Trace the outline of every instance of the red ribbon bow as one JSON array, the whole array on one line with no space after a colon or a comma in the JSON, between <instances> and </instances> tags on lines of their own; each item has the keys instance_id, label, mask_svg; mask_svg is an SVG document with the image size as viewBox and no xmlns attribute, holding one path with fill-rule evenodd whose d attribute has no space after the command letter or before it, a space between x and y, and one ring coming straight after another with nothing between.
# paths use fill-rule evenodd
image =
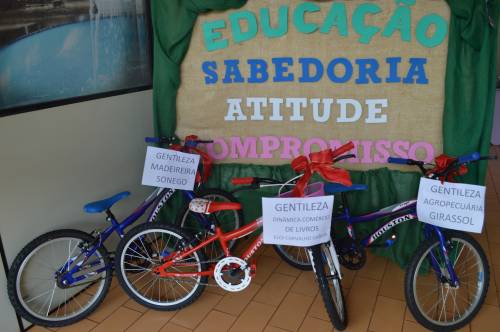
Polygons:
<instances>
[{"instance_id":1,"label":"red ribbon bow","mask_svg":"<svg viewBox=\"0 0 500 332\"><path fill-rule=\"evenodd\" d=\"M336 182L347 186L351 186L352 182L349 174L346 170L333 167L333 159L343 153L345 151L332 151L330 148L322 151L309 154L309 159L304 156L300 156L294 159L291 164L292 168L297 172L304 174L297 183L292 193L293 197L304 197L304 190L307 184L314 173L317 172L326 180L330 182Z\"/></svg>"},{"instance_id":2,"label":"red ribbon bow","mask_svg":"<svg viewBox=\"0 0 500 332\"><path fill-rule=\"evenodd\" d=\"M185 145L175 144L171 145L169 148L174 150L179 151L190 153L195 153L200 155L203 170L201 175L199 171L196 174L196 183L205 182L207 181L209 176L210 176L213 163L212 159L206 152L201 150L197 148L186 146L188 141L197 141L199 138L195 135L190 135L185 137Z\"/></svg>"},{"instance_id":3,"label":"red ribbon bow","mask_svg":"<svg viewBox=\"0 0 500 332\"><path fill-rule=\"evenodd\" d=\"M436 166L427 173L428 174L435 173L439 173L444 171L457 159L449 156L442 154L435 158ZM456 176L460 176L466 174L468 170L467 166L462 164L458 169L449 172L446 178L443 176L439 177L442 182L446 181L450 182L454 182Z\"/></svg>"}]
</instances>

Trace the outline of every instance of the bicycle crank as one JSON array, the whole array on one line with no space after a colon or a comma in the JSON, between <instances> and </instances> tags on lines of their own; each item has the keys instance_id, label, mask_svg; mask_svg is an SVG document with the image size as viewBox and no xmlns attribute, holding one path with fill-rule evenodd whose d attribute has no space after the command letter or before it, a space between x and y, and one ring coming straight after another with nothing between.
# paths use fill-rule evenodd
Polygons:
<instances>
[{"instance_id":1,"label":"bicycle crank","mask_svg":"<svg viewBox=\"0 0 500 332\"><path fill-rule=\"evenodd\" d=\"M255 271L255 265L250 265L243 259L231 256L222 259L215 265L214 272L214 278L217 284L223 289L230 292L238 292L247 288L250 284L253 275Z\"/></svg>"}]
</instances>

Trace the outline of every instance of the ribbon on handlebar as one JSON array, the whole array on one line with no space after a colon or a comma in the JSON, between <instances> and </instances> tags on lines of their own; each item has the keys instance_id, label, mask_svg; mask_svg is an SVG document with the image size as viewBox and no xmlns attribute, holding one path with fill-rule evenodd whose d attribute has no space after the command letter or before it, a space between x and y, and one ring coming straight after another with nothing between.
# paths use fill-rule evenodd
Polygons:
<instances>
[{"instance_id":1,"label":"ribbon on handlebar","mask_svg":"<svg viewBox=\"0 0 500 332\"><path fill-rule=\"evenodd\" d=\"M457 158L448 156L443 153L435 158L435 162L436 166L432 169L427 172L427 175L432 174L440 174L446 171L452 164L456 162ZM451 182L455 182L455 177L465 175L468 171L467 165L462 164L455 170L449 171L447 175L443 175L439 176L439 180L442 182L446 181Z\"/></svg>"},{"instance_id":2,"label":"ribbon on handlebar","mask_svg":"<svg viewBox=\"0 0 500 332\"><path fill-rule=\"evenodd\" d=\"M325 180L332 182L336 182L350 187L352 184L348 171L333 166L332 160L340 154L342 154L328 149L327 149L322 151L309 154L309 159L304 156L300 156L294 159L291 164L292 168L297 172L304 174L296 184L292 192L292 197L303 197L305 188L310 179L315 172L319 173Z\"/></svg>"},{"instance_id":3,"label":"ribbon on handlebar","mask_svg":"<svg viewBox=\"0 0 500 332\"><path fill-rule=\"evenodd\" d=\"M197 141L199 140L198 136L194 135L190 135L185 137L185 145L176 144L172 144L169 148L173 150L190 153L195 153L200 155L203 169L202 174L199 172L196 173L196 180L195 178L196 183L205 182L207 181L209 176L210 176L213 163L212 158L206 152L194 147L188 146L186 143L190 141Z\"/></svg>"}]
</instances>

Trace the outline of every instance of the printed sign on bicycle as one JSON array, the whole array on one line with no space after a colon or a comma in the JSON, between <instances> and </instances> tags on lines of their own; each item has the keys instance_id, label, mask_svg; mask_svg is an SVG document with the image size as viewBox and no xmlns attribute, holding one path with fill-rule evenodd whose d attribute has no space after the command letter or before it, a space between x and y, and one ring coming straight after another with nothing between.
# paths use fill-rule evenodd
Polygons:
<instances>
[{"instance_id":1,"label":"printed sign on bicycle","mask_svg":"<svg viewBox=\"0 0 500 332\"><path fill-rule=\"evenodd\" d=\"M269 244L276 244L306 247L330 241L331 218L332 216L334 196L319 196L317 197L283 198L262 198L263 216L263 235L264 243Z\"/></svg>"},{"instance_id":2,"label":"printed sign on bicycle","mask_svg":"<svg viewBox=\"0 0 500 332\"><path fill-rule=\"evenodd\" d=\"M417 203L417 213L419 220L440 227L476 233L481 233L483 228L484 218L485 187L476 185L457 183L443 182L426 178L421 178Z\"/></svg>"},{"instance_id":3,"label":"printed sign on bicycle","mask_svg":"<svg viewBox=\"0 0 500 332\"><path fill-rule=\"evenodd\" d=\"M151 147L148 146L145 161L142 180L142 184L157 187L161 187L185 190L193 190L200 157L199 155L186 153L173 150Z\"/></svg>"}]
</instances>

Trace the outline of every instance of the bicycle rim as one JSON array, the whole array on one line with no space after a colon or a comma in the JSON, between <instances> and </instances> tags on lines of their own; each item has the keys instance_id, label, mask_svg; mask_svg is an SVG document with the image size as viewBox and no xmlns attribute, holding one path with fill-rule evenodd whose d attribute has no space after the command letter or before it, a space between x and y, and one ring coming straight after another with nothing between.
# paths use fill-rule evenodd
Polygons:
<instances>
[{"instance_id":1,"label":"bicycle rim","mask_svg":"<svg viewBox=\"0 0 500 332\"><path fill-rule=\"evenodd\" d=\"M75 238L65 237L51 240L40 245L27 256L20 267L16 279L16 291L19 302L28 313L34 317L45 321L56 322L71 319L88 310L98 299L105 286L107 269L100 273L90 272L88 277L68 288L60 288L57 282L56 272L64 267L69 260L72 266L80 263L84 268L90 264L93 264L91 271L106 267L102 255L97 250L85 263L81 250L78 246L83 240ZM75 274L74 278L85 274L85 268Z\"/></svg>"},{"instance_id":2,"label":"bicycle rim","mask_svg":"<svg viewBox=\"0 0 500 332\"><path fill-rule=\"evenodd\" d=\"M157 229L148 229L138 233L131 237L125 244L120 256L120 268L122 276L127 288L138 298L152 305L168 307L180 304L192 297L200 284L201 276L193 277L163 278L153 273L152 270L163 263L163 258L176 251L183 236L169 230L159 228ZM195 251L193 254L179 261L166 271L173 272L201 272L202 269L199 255Z\"/></svg>"},{"instance_id":3,"label":"bicycle rim","mask_svg":"<svg viewBox=\"0 0 500 332\"><path fill-rule=\"evenodd\" d=\"M321 244L322 254L324 257L328 267L327 271L329 272L327 278L330 290L335 307L338 315L341 321L344 322L346 317L345 313L344 300L341 286L339 276L340 272L336 270L332 257L332 253L330 249L330 245Z\"/></svg>"},{"instance_id":4,"label":"bicycle rim","mask_svg":"<svg viewBox=\"0 0 500 332\"><path fill-rule=\"evenodd\" d=\"M276 245L275 248L283 259L289 264L297 268L305 270L311 270L311 265L307 251L307 249L303 247L290 246L282 245Z\"/></svg>"},{"instance_id":5,"label":"bicycle rim","mask_svg":"<svg viewBox=\"0 0 500 332\"><path fill-rule=\"evenodd\" d=\"M470 317L477 307L481 300L485 285L485 268L481 257L476 249L469 242L462 239L451 237L451 249L448 254L453 266L459 282L459 287L453 287L444 280L450 278L444 260L443 254L439 247L439 242L434 242L424 253L421 257L414 272L412 286L415 303L421 315L427 320L433 324L444 327L459 324ZM430 265L431 260L435 260L440 270L439 276Z\"/></svg>"}]
</instances>

